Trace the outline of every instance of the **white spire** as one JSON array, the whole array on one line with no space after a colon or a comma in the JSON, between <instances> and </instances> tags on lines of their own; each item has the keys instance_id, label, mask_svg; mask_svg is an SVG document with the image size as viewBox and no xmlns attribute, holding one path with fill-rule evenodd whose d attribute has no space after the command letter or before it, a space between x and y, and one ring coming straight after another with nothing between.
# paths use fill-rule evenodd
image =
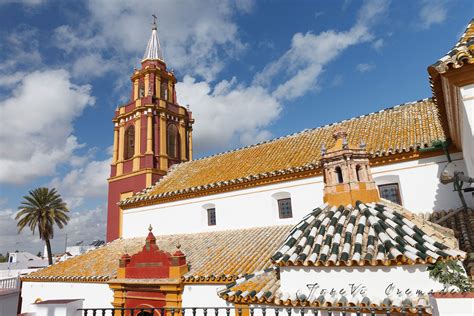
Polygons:
<instances>
[{"instance_id":1,"label":"white spire","mask_svg":"<svg viewBox=\"0 0 474 316\"><path fill-rule=\"evenodd\" d=\"M150 38L144 55L143 60L154 60L158 59L159 60L164 61L163 54L160 45L157 33L156 17L157 16L153 15L154 19L154 21L152 29L152 33Z\"/></svg>"}]
</instances>

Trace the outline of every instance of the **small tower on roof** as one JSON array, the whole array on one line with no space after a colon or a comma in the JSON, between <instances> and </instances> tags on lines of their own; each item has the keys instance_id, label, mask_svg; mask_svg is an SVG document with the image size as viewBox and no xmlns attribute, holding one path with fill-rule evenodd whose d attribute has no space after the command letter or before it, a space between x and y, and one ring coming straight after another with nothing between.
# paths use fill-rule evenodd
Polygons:
<instances>
[{"instance_id":1,"label":"small tower on roof","mask_svg":"<svg viewBox=\"0 0 474 316\"><path fill-rule=\"evenodd\" d=\"M323 169L324 185L324 202L334 206L345 205L355 205L356 201L361 201L366 203L380 201L379 194L375 183L372 177L369 165L368 154L363 143L358 146L349 144L346 131L341 128L337 128L333 135L336 141L334 146L327 150L323 147L322 152L321 165Z\"/></svg>"}]
</instances>

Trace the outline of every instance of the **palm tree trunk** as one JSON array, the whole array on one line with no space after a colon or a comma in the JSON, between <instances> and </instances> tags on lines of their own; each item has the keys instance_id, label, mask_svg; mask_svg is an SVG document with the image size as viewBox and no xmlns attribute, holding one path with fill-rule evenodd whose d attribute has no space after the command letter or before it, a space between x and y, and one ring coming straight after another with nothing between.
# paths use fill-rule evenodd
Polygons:
<instances>
[{"instance_id":1,"label":"palm tree trunk","mask_svg":"<svg viewBox=\"0 0 474 316\"><path fill-rule=\"evenodd\" d=\"M46 244L48 257L49 265L52 265L53 264L51 248L50 240L48 239L46 239L45 242Z\"/></svg>"}]
</instances>

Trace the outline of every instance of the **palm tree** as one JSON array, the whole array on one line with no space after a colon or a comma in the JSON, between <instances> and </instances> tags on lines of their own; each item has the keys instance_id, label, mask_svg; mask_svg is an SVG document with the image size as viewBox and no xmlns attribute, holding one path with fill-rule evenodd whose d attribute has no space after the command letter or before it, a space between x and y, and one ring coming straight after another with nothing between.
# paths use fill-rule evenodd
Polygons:
<instances>
[{"instance_id":1,"label":"palm tree","mask_svg":"<svg viewBox=\"0 0 474 316\"><path fill-rule=\"evenodd\" d=\"M52 265L52 256L50 240L54 238L54 223L61 229L67 224L69 217L67 214L69 211L66 204L54 188L50 189L44 187L40 187L30 191L28 196L24 196L15 219L18 220L17 225L20 233L24 227L28 226L34 234L36 229L38 229L40 238L45 241L47 249L49 264Z\"/></svg>"}]
</instances>

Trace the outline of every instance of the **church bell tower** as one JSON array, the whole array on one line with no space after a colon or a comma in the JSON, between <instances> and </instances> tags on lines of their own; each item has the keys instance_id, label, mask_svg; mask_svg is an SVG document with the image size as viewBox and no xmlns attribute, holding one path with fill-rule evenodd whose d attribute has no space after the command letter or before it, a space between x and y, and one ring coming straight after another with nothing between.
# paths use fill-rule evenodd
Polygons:
<instances>
[{"instance_id":1,"label":"church bell tower","mask_svg":"<svg viewBox=\"0 0 474 316\"><path fill-rule=\"evenodd\" d=\"M114 130L113 156L109 181L108 200L107 233L107 242L121 237L122 219L122 211L116 203L153 184L166 174L168 170L172 165L192 159L192 127L193 121L191 112L177 103L175 87L176 79L173 70L169 71L164 60L157 33L156 16L154 21L150 38L139 70L135 69L131 77L132 88L130 101L117 109L113 118Z\"/></svg>"}]
</instances>

